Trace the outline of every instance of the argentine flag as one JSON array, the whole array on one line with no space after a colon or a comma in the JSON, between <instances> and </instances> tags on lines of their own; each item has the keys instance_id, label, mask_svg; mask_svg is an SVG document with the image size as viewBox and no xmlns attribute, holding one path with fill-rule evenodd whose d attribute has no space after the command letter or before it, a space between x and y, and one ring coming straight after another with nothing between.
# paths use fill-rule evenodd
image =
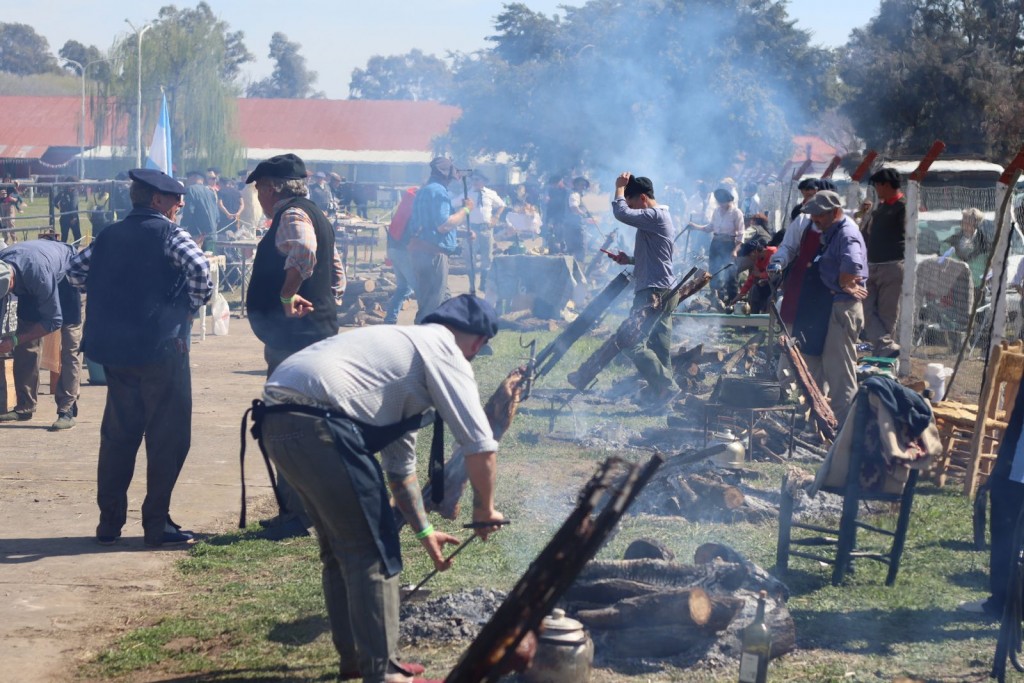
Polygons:
<instances>
[{"instance_id":1,"label":"argentine flag","mask_svg":"<svg viewBox=\"0 0 1024 683\"><path fill-rule=\"evenodd\" d=\"M145 164L146 168L159 170L173 177L172 166L172 150L171 131L166 96L162 92L162 106L159 120L155 128Z\"/></svg>"}]
</instances>

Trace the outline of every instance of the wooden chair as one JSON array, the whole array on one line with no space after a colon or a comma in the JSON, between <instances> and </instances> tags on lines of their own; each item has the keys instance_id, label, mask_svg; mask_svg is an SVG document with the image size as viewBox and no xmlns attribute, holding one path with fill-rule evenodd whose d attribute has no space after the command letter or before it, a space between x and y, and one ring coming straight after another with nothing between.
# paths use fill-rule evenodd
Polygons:
<instances>
[{"instance_id":1,"label":"wooden chair","mask_svg":"<svg viewBox=\"0 0 1024 683\"><path fill-rule=\"evenodd\" d=\"M971 459L971 442L977 419L977 406L953 401L942 401L932 405L933 414L943 447L943 451L937 462L936 467L928 476L940 487L944 486L947 480L952 478L962 482L966 477Z\"/></svg>"},{"instance_id":2,"label":"wooden chair","mask_svg":"<svg viewBox=\"0 0 1024 683\"><path fill-rule=\"evenodd\" d=\"M970 454L964 484L964 494L973 499L979 486L986 480L991 471L1013 406L1024 374L1024 342L1008 343L1004 341L992 351L989 367L990 372L984 383L970 445Z\"/></svg>"},{"instance_id":3,"label":"wooden chair","mask_svg":"<svg viewBox=\"0 0 1024 683\"><path fill-rule=\"evenodd\" d=\"M785 477L782 484L780 508L780 526L777 547L777 570L787 571L790 555L826 563L833 567L831 583L839 586L847 572L851 571L853 560L862 558L878 561L889 566L885 586L892 586L897 576L907 534L914 494L919 472L912 468L902 491L898 493L884 493L864 490L861 483L862 459L865 450L864 436L868 427L870 409L867 392L861 389L856 398L852 415L855 429L846 480L843 486L823 486L820 490L843 496L843 506L838 529L793 521L793 497ZM879 527L858 519L862 501L879 501L898 504L898 515L894 531ZM888 552L863 551L857 548L857 529L864 530L893 539ZM822 547L835 548L834 556L794 548ZM813 532L818 535L793 538L793 528Z\"/></svg>"}]
</instances>

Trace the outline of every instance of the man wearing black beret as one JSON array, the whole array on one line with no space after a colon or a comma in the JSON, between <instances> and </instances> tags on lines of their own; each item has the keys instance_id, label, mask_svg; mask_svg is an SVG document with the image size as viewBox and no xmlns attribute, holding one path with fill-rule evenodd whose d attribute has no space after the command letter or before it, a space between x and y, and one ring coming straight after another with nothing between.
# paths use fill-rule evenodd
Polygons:
<instances>
[{"instance_id":1,"label":"man wearing black beret","mask_svg":"<svg viewBox=\"0 0 1024 683\"><path fill-rule=\"evenodd\" d=\"M475 533L486 539L503 517L494 507L497 444L483 410L470 361L497 331L497 316L489 303L465 293L441 304L417 326L383 326L362 328L327 339L290 356L273 373L264 387L264 406L254 412L262 445L271 461L289 478L313 520L320 546L325 598L335 647L339 653L341 678L406 683L417 668L398 663L400 536L389 501L391 497L438 570L449 569L442 546L459 543L457 538L434 530L425 511L417 477L416 454L417 429L439 416L466 455L466 469L473 493L473 521L479 525ZM440 454L435 440L430 461Z\"/></svg>"},{"instance_id":2,"label":"man wearing black beret","mask_svg":"<svg viewBox=\"0 0 1024 683\"><path fill-rule=\"evenodd\" d=\"M102 545L113 545L120 538L128 511L128 492L140 443L145 439L147 456L147 495L141 506L144 540L146 547L188 543L193 537L169 520L171 494L190 447L192 400L189 354L186 342L195 312L209 301L212 291L208 261L187 232L174 223L183 204L184 185L157 170L137 169L130 171L132 210L125 218L105 228L90 245L71 260L67 277L72 284L87 293L82 349L91 360L103 365L107 381L107 395L100 436L97 494L100 517L95 539Z\"/></svg>"},{"instance_id":3,"label":"man wearing black beret","mask_svg":"<svg viewBox=\"0 0 1024 683\"><path fill-rule=\"evenodd\" d=\"M264 357L267 363L269 376L285 358L309 345L338 334L337 305L344 291L344 271L335 247L334 229L321 209L308 198L307 174L304 162L295 154L282 154L261 162L246 178L246 184L253 183L264 214L272 217L270 228L260 241L254 259L251 279L246 298L246 306L253 331L264 344ZM282 508L278 516L264 522L267 537L275 540L308 534L307 530L312 524L286 476L278 479L277 495Z\"/></svg>"}]
</instances>

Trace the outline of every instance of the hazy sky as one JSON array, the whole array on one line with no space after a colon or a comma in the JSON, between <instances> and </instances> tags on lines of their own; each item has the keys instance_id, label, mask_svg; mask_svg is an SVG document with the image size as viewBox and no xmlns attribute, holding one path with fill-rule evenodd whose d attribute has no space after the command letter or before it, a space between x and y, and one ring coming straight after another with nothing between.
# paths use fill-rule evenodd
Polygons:
<instances>
[{"instance_id":1,"label":"hazy sky","mask_svg":"<svg viewBox=\"0 0 1024 683\"><path fill-rule=\"evenodd\" d=\"M467 52L487 46L486 36L494 34L493 20L506 2L487 0L305 0L294 2L283 0L207 0L212 9L234 29L244 31L246 45L258 60L246 66L245 75L255 80L268 76L274 65L267 55L271 34L282 30L289 39L300 44L308 66L319 73L317 88L332 98L346 98L352 69L364 67L371 56L403 54L414 48L442 57L447 50ZM170 2L166 0L35 0L13 3L5 11L1 21L27 23L47 39L54 53L69 39L96 45L103 51L131 30L124 20L129 18L137 27L155 18L160 7L167 5L194 6L194 2ZM864 25L877 11L879 0L790 0L789 11L799 27L811 31L815 43L832 47L843 43L852 29ZM531 9L550 15L557 12L560 5L581 6L583 0L523 0Z\"/></svg>"}]
</instances>

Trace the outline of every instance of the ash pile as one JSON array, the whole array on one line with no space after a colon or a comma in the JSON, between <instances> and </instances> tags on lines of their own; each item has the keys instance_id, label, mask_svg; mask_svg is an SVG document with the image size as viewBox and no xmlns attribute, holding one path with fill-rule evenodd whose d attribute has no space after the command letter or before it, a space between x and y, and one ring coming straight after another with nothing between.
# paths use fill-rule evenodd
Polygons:
<instances>
[{"instance_id":1,"label":"ash pile","mask_svg":"<svg viewBox=\"0 0 1024 683\"><path fill-rule=\"evenodd\" d=\"M414 646L424 642L435 643L457 643L470 641L476 637L483 626L497 610L506 597L504 592L479 588L468 591L463 591L421 601L404 602L400 608L400 634L404 642Z\"/></svg>"},{"instance_id":2,"label":"ash pile","mask_svg":"<svg viewBox=\"0 0 1024 683\"><path fill-rule=\"evenodd\" d=\"M622 560L590 562L562 600L567 612L586 626L595 642L595 664L625 670L668 663L684 668L718 669L737 666L742 644L742 629L754 619L759 591L765 590L769 596L765 619L772 633L772 659L792 651L797 647L794 622L786 604L789 592L784 584L728 546L710 543L697 548L692 565L676 561L672 553L650 539L632 543Z\"/></svg>"}]
</instances>

